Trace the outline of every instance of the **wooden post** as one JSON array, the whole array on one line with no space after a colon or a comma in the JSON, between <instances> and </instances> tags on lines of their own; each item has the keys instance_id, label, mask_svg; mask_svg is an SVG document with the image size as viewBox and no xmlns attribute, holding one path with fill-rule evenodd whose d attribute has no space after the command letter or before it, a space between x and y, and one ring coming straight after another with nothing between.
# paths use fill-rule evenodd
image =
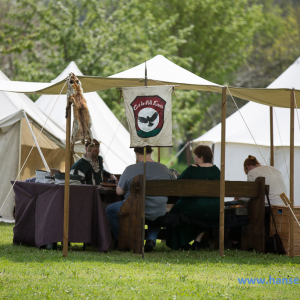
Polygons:
<instances>
[{"instance_id":1,"label":"wooden post","mask_svg":"<svg viewBox=\"0 0 300 300\"><path fill-rule=\"evenodd\" d=\"M22 122L23 118L21 118L20 121L19 142L19 148L18 163L18 178L16 179L20 180L20 177L21 173L20 175L21 165L21 159L22 143Z\"/></svg>"},{"instance_id":2,"label":"wooden post","mask_svg":"<svg viewBox=\"0 0 300 300\"><path fill-rule=\"evenodd\" d=\"M160 162L160 147L158 147L158 162Z\"/></svg>"},{"instance_id":3,"label":"wooden post","mask_svg":"<svg viewBox=\"0 0 300 300\"><path fill-rule=\"evenodd\" d=\"M143 201L142 218L142 258L144 258L144 249L145 231L145 199L146 193L145 195L146 187L146 147L144 147L144 168L143 185Z\"/></svg>"},{"instance_id":4,"label":"wooden post","mask_svg":"<svg viewBox=\"0 0 300 300\"><path fill-rule=\"evenodd\" d=\"M294 90L293 88L290 92L290 197L291 205L290 205L293 210L294 207L294 109L295 101L294 94ZM292 214L290 210L289 220L290 226L290 257L294 257L294 220Z\"/></svg>"},{"instance_id":5,"label":"wooden post","mask_svg":"<svg viewBox=\"0 0 300 300\"><path fill-rule=\"evenodd\" d=\"M188 167L191 163L191 157L190 144L186 147L185 152L186 150L187 163Z\"/></svg>"},{"instance_id":6,"label":"wooden post","mask_svg":"<svg viewBox=\"0 0 300 300\"><path fill-rule=\"evenodd\" d=\"M220 187L220 210L219 231L219 253L222 258L224 255L224 209L225 187L225 150L226 128L226 87L222 87L222 106L221 127L221 166Z\"/></svg>"},{"instance_id":7,"label":"wooden post","mask_svg":"<svg viewBox=\"0 0 300 300\"><path fill-rule=\"evenodd\" d=\"M270 165L274 167L274 141L273 124L273 107L270 106Z\"/></svg>"},{"instance_id":8,"label":"wooden post","mask_svg":"<svg viewBox=\"0 0 300 300\"><path fill-rule=\"evenodd\" d=\"M68 115L66 119L66 139L65 160L65 180L64 201L64 222L63 241L63 256L66 257L68 256L68 243L69 221L69 191L70 169L70 138L71 118L71 106Z\"/></svg>"}]
</instances>

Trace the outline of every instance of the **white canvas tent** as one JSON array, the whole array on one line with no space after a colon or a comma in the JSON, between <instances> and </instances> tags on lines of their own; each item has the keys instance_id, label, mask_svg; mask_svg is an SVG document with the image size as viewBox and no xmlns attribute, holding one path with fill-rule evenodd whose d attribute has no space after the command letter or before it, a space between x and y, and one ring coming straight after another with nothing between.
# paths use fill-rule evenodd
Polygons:
<instances>
[{"instance_id":1,"label":"white canvas tent","mask_svg":"<svg viewBox=\"0 0 300 300\"><path fill-rule=\"evenodd\" d=\"M1 179L0 186L0 214L2 217L0 221L8 221L13 220L14 192L10 193L6 201L5 200L11 188L10 182L15 180L20 169L24 163L34 143L34 139L26 119L27 118L35 137L37 138L41 127L45 124L46 118L26 95L8 92L0 92L1 107L0 114L0 158L1 164L0 175ZM64 143L62 141L65 137L65 130L49 119L44 129L37 141L49 168L56 168L64 171L65 159ZM23 180L35 176L35 170L45 169L43 161L36 145L20 174L19 180ZM9 80L0 70L0 79L9 82Z\"/></svg>"},{"instance_id":2,"label":"white canvas tent","mask_svg":"<svg viewBox=\"0 0 300 300\"><path fill-rule=\"evenodd\" d=\"M162 81L149 77L146 79L144 75L138 75L133 78L124 78L110 77L110 78L95 76L79 76L86 93L101 90L118 87L125 87L144 86L147 79L148 86L161 85L169 84L174 85L176 89L204 91L222 93L222 119L222 125L221 158L222 162L220 184L220 255L223 256L224 252L224 213L225 179L225 145L226 141L225 136L226 95L228 87L218 85L208 81L204 82L193 82L192 84L186 81L185 76L180 76L181 68L177 66L175 71L179 73L175 76L177 81ZM300 107L300 89L276 88L263 89L251 88L241 88L229 87L230 91L232 95L243 99L271 106L277 107L294 108L294 101ZM49 95L55 94L66 93L67 89L64 85L64 79L56 83L20 82L4 82L0 80L0 90L9 92L28 93L33 93ZM291 165L293 169L294 165L293 153L294 149L293 144L293 131L291 126ZM293 170L291 170L291 185L290 187L292 192L290 196L293 207L294 175ZM68 189L65 189L65 204L68 208L69 198ZM65 257L67 254L67 236L66 234L64 253ZM65 212L66 220L68 219L68 211L66 208ZM290 246L293 250L293 242L291 238ZM63 229L67 231L67 226ZM293 114L293 110L291 110L291 115ZM69 145L69 136L67 144ZM66 160L68 164L68 156ZM155 60L157 56L152 59ZM66 176L66 183L68 181Z\"/></svg>"},{"instance_id":3,"label":"white canvas tent","mask_svg":"<svg viewBox=\"0 0 300 300\"><path fill-rule=\"evenodd\" d=\"M130 137L128 132L96 92L89 93L83 93L88 105L92 120L92 131L94 138L101 141L100 152L101 155L104 159L104 166L107 171L116 174L121 174L128 165L135 163L134 151L130 147ZM53 107L53 109L50 118L65 129L66 127L65 111L67 100L66 94L61 94L55 106L54 105L58 97L57 95L42 95L35 103L38 108L48 116ZM53 83L59 82L64 79L72 72L76 75L82 75L75 62L71 62L67 67L57 78L53 80ZM85 88L83 84L83 90Z\"/></svg>"},{"instance_id":4,"label":"white canvas tent","mask_svg":"<svg viewBox=\"0 0 300 300\"><path fill-rule=\"evenodd\" d=\"M264 161L238 111L226 119L226 169L225 174L227 180L246 180L246 176L243 170L243 163L249 154L256 156L261 163L265 165ZM289 190L290 156L289 150L290 140L290 110L286 108L274 108L273 126L274 134L274 166L282 172L287 189ZM270 107L258 104L253 102L250 102L243 106L240 110L259 147L267 161L270 165ZM300 89L300 57L294 63L273 82L267 88L291 88ZM214 163L220 167L221 124L219 124L192 142L196 144L206 144L214 147ZM300 118L300 110L295 111L295 161L299 161L300 157L300 133L298 115ZM300 206L300 186L295 184L295 205ZM300 169L295 167L295 182L299 182L300 178Z\"/></svg>"}]
</instances>

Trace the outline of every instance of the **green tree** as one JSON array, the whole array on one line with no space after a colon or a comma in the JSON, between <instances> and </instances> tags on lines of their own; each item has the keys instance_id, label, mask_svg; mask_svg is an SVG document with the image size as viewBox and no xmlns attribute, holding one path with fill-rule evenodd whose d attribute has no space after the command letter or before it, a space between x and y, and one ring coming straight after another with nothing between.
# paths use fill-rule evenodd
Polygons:
<instances>
[{"instance_id":1,"label":"green tree","mask_svg":"<svg viewBox=\"0 0 300 300\"><path fill-rule=\"evenodd\" d=\"M246 63L239 70L236 74L236 78L233 83L238 86L249 87L266 87L293 63L300 55L300 2L289 0L281 0L277 1L271 0L261 0L260 2L263 6L263 14L262 23L254 38L253 50Z\"/></svg>"},{"instance_id":2,"label":"green tree","mask_svg":"<svg viewBox=\"0 0 300 300\"><path fill-rule=\"evenodd\" d=\"M158 54L162 54L172 61L206 79L223 84L238 67L244 63L251 51L252 38L260 23L261 6L250 4L245 0L238 1L232 0L188 0L184 1L174 0L150 0L146 2L139 0L105 0L101 1L91 0L19 0L12 3L6 0L0 0L6 9L6 17L2 19L0 24L1 52L4 59L0 65L4 72L8 69L10 78L15 80L48 81L57 76L73 59L85 75L93 75L108 76L134 66ZM218 108L220 101L220 95L203 93L178 91L173 103L173 115L174 135L176 139L188 140L202 133L218 120ZM119 96L117 90L100 91L102 97L119 118L124 114L123 105L116 101Z\"/></svg>"}]
</instances>

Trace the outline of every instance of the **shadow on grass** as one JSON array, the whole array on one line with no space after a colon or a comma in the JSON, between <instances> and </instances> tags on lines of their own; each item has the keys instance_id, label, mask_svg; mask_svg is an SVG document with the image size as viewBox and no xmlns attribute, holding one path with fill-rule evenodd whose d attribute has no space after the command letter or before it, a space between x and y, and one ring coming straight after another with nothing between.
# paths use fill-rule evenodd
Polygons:
<instances>
[{"instance_id":1,"label":"shadow on grass","mask_svg":"<svg viewBox=\"0 0 300 300\"><path fill-rule=\"evenodd\" d=\"M0 256L2 260L6 260L14 262L36 262L40 263L49 262L61 262L65 261L78 262L93 262L121 264L126 264L135 262L139 263L142 261L147 264L156 263L163 263L172 262L172 264L184 264L195 265L203 263L218 264L222 263L226 264L253 265L263 265L267 266L273 264L282 265L290 263L300 264L300 257L291 258L287 256L268 254L263 254L249 251L249 252L238 250L225 250L225 257L220 257L218 251L211 251L204 249L197 251L174 251L170 249L164 244L159 244L152 253L145 253L144 260L141 254L134 254L130 252L113 251L104 253L99 253L96 248L87 246L84 252L82 248L82 244L72 244L69 250L67 258L62 256L62 248L58 246L58 250L53 250L39 249L34 247L20 246L0 242Z\"/></svg>"},{"instance_id":2,"label":"shadow on grass","mask_svg":"<svg viewBox=\"0 0 300 300\"><path fill-rule=\"evenodd\" d=\"M300 257L291 258L287 256L257 253L254 251L228 250L224 250L225 257L219 257L219 251L210 251L207 249L202 249L199 251L175 251L170 249L163 243L158 243L153 252L144 254L144 260L141 254L134 254L131 252L112 251L104 253L99 253L96 248L89 246L83 252L83 244L74 244L72 243L67 257L63 257L62 252L62 248L59 244L58 250L53 250L39 249L34 247L30 247L22 245L18 246L12 244L13 236L13 224L0 223L0 259L16 262L60 262L64 260L80 262L89 261L101 262L105 263L109 262L119 264L125 264L135 262L154 263L166 263L170 261L175 264L188 264L195 265L201 263L209 263L216 264L223 263L230 264L265 265L267 266L273 264L300 263Z\"/></svg>"}]
</instances>

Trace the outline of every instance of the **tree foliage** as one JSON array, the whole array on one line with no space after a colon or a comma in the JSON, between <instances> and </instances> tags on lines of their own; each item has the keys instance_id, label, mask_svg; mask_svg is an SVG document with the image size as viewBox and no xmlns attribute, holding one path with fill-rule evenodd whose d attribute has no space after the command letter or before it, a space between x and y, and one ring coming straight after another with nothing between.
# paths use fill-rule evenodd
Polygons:
<instances>
[{"instance_id":1,"label":"tree foliage","mask_svg":"<svg viewBox=\"0 0 300 300\"><path fill-rule=\"evenodd\" d=\"M234 84L238 86L249 87L266 87L273 81L295 61L300 55L300 2L289 0L259 0L260 4L263 5L263 16L261 25L254 36L253 45L253 51L245 64L236 72L235 77Z\"/></svg>"},{"instance_id":2,"label":"tree foliage","mask_svg":"<svg viewBox=\"0 0 300 300\"><path fill-rule=\"evenodd\" d=\"M251 85L252 79L256 77L264 63L268 66L260 73L265 76L272 69L272 58L282 62L289 61L299 50L299 20L291 3L273 5L276 0L201 0L151 0L147 1L135 0L16 0L0 0L0 49L1 55L0 68L13 80L36 81L49 81L56 77L71 61L75 61L84 74L106 76L125 70L157 55L161 54L170 60L206 79L221 84L241 81L244 85ZM175 139L188 140L204 132L219 121L220 94L178 91L173 99L173 120ZM123 105L118 103L119 94L115 89L100 92L102 98L119 118L124 115Z\"/></svg>"}]
</instances>

